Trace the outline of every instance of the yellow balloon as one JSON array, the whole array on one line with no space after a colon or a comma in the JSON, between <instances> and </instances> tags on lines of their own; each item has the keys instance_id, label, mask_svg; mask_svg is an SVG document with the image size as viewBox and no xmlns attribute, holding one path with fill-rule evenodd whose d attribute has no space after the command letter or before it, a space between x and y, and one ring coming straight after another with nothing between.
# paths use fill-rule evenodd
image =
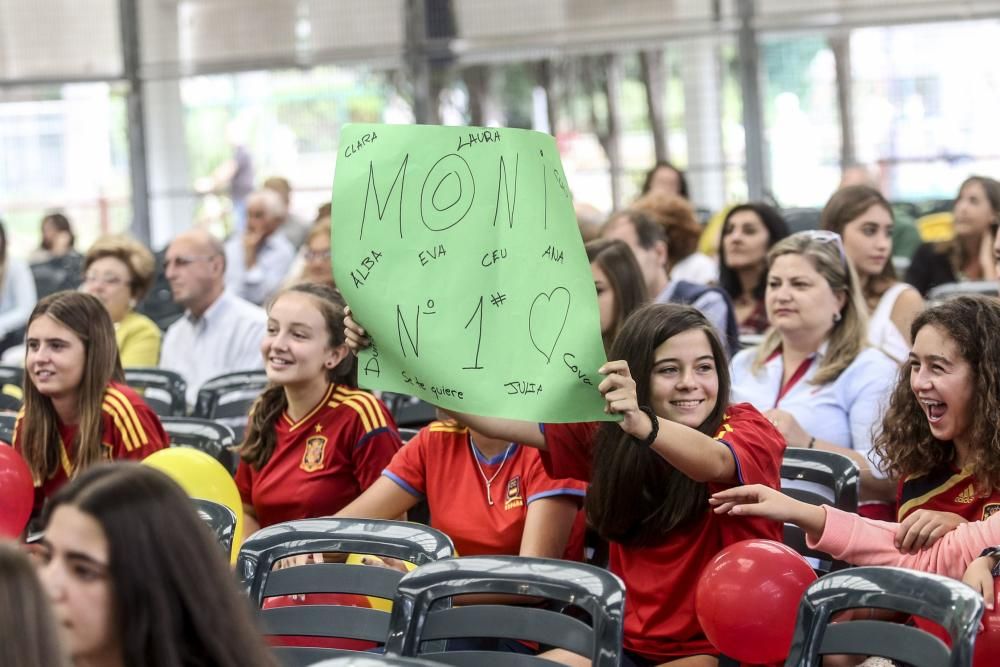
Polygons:
<instances>
[{"instance_id":1,"label":"yellow balloon","mask_svg":"<svg viewBox=\"0 0 1000 667\"><path fill-rule=\"evenodd\" d=\"M189 447L173 446L156 452L145 458L142 462L162 471L179 484L190 497L218 503L230 509L237 516L231 553L231 562L235 563L243 536L243 504L234 480L224 466L208 454Z\"/></svg>"},{"instance_id":2,"label":"yellow balloon","mask_svg":"<svg viewBox=\"0 0 1000 667\"><path fill-rule=\"evenodd\" d=\"M383 562L378 556L352 553L348 557L345 562L352 565L384 566ZM392 601L380 597L366 596L371 608L380 610L389 613L392 609ZM405 568L409 571L415 570L416 566L414 563L408 561L402 561ZM363 557L377 562L373 564L369 565L362 562Z\"/></svg>"}]
</instances>

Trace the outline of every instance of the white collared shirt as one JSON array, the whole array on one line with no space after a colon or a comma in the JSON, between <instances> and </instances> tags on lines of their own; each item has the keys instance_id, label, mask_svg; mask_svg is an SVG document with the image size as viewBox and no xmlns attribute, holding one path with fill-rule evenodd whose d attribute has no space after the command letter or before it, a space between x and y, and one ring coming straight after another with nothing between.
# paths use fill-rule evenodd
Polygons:
<instances>
[{"instance_id":1,"label":"white collared shirt","mask_svg":"<svg viewBox=\"0 0 1000 667\"><path fill-rule=\"evenodd\" d=\"M812 358L812 363L802 378L792 386L778 399L783 377L783 360L780 354L774 355L756 375L750 371L757 348L742 350L731 360L732 388L732 403L749 402L762 412L775 408L789 412L810 436L856 451L878 466L869 455L875 435L880 427L899 369L898 364L876 348L865 348L834 382L821 385L811 384L827 348L826 342ZM789 443L790 446L803 446L807 443Z\"/></svg>"},{"instance_id":2,"label":"white collared shirt","mask_svg":"<svg viewBox=\"0 0 1000 667\"><path fill-rule=\"evenodd\" d=\"M193 406L199 389L205 381L224 373L264 368L260 345L265 333L267 316L264 309L234 295L227 290L210 306L200 318L194 318L189 310L168 328L163 338L160 367L180 374L187 382L187 403Z\"/></svg>"}]
</instances>

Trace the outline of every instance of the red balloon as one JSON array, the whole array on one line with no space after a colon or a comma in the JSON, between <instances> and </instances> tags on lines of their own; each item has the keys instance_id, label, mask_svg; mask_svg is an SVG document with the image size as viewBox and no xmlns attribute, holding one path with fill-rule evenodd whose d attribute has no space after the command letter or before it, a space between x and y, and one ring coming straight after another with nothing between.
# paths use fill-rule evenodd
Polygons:
<instances>
[{"instance_id":1,"label":"red balloon","mask_svg":"<svg viewBox=\"0 0 1000 667\"><path fill-rule=\"evenodd\" d=\"M699 622L707 637L718 650L728 657L750 664L783 663L789 652L799 603L806 588L817 578L813 569L803 557L786 545L771 540L753 539L735 543L720 551L704 569L696 590L695 607Z\"/></svg>"},{"instance_id":2,"label":"red balloon","mask_svg":"<svg viewBox=\"0 0 1000 667\"><path fill-rule=\"evenodd\" d=\"M1000 593L1000 578L994 578L994 610L986 609L982 618L983 629L976 635L975 642L973 663L974 667L994 667L1000 664L1000 605L996 599Z\"/></svg>"},{"instance_id":3,"label":"red balloon","mask_svg":"<svg viewBox=\"0 0 1000 667\"><path fill-rule=\"evenodd\" d=\"M0 537L18 538L27 524L32 510L34 499L34 486L31 472L19 453L9 446L0 444Z\"/></svg>"}]
</instances>

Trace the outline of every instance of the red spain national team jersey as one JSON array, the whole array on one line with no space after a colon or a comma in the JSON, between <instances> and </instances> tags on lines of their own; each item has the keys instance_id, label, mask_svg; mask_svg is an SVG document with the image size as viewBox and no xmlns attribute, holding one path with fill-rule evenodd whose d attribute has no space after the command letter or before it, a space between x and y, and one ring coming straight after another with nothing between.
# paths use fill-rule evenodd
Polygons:
<instances>
[{"instance_id":1,"label":"red spain national team jersey","mask_svg":"<svg viewBox=\"0 0 1000 667\"><path fill-rule=\"evenodd\" d=\"M719 655L698 624L694 606L695 591L704 567L721 549L738 541L755 538L782 541L782 524L770 520L719 515L707 508L700 518L666 535L663 542L655 546L631 547L611 543L609 569L622 578L626 586L624 648L657 663L697 654ZM780 463L786 445L784 439L771 423L748 403L730 405L716 439L730 448L735 460L739 484L762 484L776 489L780 488ZM541 456L550 474L589 479L592 446L598 423L546 424L544 430L547 449ZM728 486L709 484L708 493L720 491Z\"/></svg>"},{"instance_id":2,"label":"red spain national team jersey","mask_svg":"<svg viewBox=\"0 0 1000 667\"><path fill-rule=\"evenodd\" d=\"M459 555L519 554L524 525L529 505L539 499L556 496L570 496L582 500L587 484L571 479L552 479L545 471L536 449L512 443L504 453L488 459L472 446L469 431L454 421L432 423L423 429L401 449L383 473L414 496L427 498L431 516L431 526L451 536ZM569 539L563 558L582 561L585 522L580 512ZM486 482L493 478L490 489L493 506L488 501Z\"/></svg>"},{"instance_id":3,"label":"red spain national team jersey","mask_svg":"<svg viewBox=\"0 0 1000 667\"><path fill-rule=\"evenodd\" d=\"M925 509L955 513L970 522L986 520L1000 509L1000 489L986 495L978 493L975 486L975 478L970 470L958 471L948 466L925 475L908 477L899 483L897 495L898 506L897 521L902 521L916 509Z\"/></svg>"},{"instance_id":4,"label":"red spain national team jersey","mask_svg":"<svg viewBox=\"0 0 1000 667\"><path fill-rule=\"evenodd\" d=\"M122 384L111 382L106 389L102 402L101 437L102 457L107 460L127 459L140 460L161 449L169 446L169 439L155 413L132 389ZM75 464L75 440L79 425L69 425L59 422L58 427L60 438L60 465L48 479L36 481L35 511L40 510L41 503L59 489L77 472ZM16 419L12 445L19 451L24 413L23 407Z\"/></svg>"},{"instance_id":5,"label":"red spain national team jersey","mask_svg":"<svg viewBox=\"0 0 1000 667\"><path fill-rule=\"evenodd\" d=\"M258 470L243 461L239 463L236 480L243 502L253 507L259 524L263 527L289 520L333 515L353 500L375 481L401 445L395 423L385 406L369 392L331 383L325 396L313 410L297 422L293 422L285 412L276 424L277 441L269 460Z\"/></svg>"}]
</instances>

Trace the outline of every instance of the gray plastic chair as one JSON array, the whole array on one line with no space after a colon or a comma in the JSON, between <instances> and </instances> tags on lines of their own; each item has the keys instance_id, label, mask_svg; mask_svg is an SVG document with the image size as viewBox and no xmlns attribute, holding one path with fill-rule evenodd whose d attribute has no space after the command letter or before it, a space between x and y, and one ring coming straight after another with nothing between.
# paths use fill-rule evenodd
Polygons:
<instances>
[{"instance_id":1,"label":"gray plastic chair","mask_svg":"<svg viewBox=\"0 0 1000 667\"><path fill-rule=\"evenodd\" d=\"M801 601L791 648L785 667L820 667L823 655L842 654L884 657L916 667L971 667L974 640L983 611L983 599L969 587L958 581L936 575L898 568L880 567L857 567L824 576L808 587ZM834 613L853 608L874 608L900 612L925 618L942 626L951 637L951 650L940 639L916 627L887 621L860 620L829 623Z\"/></svg>"},{"instance_id":2,"label":"gray plastic chair","mask_svg":"<svg viewBox=\"0 0 1000 667\"><path fill-rule=\"evenodd\" d=\"M506 556L472 556L431 563L409 573L400 580L394 602L386 653L426 658L452 665L475 666L507 665L534 666L552 663L539 657L514 653L464 650L442 652L420 646L427 641L468 638L495 638L532 641L569 650L590 658L594 667L615 667L619 664L623 632L624 586L618 576L597 567L563 560ZM467 594L505 594L537 597L583 611L591 620L589 624L571 615L534 606L494 605L442 606L453 596Z\"/></svg>"},{"instance_id":3,"label":"gray plastic chair","mask_svg":"<svg viewBox=\"0 0 1000 667\"><path fill-rule=\"evenodd\" d=\"M209 500L192 498L192 501L199 516L209 527L213 532L223 550L228 562L231 553L236 527L237 518L234 512L226 506Z\"/></svg>"},{"instance_id":4,"label":"gray plastic chair","mask_svg":"<svg viewBox=\"0 0 1000 667\"><path fill-rule=\"evenodd\" d=\"M211 420L189 417L162 417L161 422L170 439L171 446L186 446L205 452L220 462L231 474L235 474L238 462L238 456L233 448L237 445L235 434L230 427Z\"/></svg>"},{"instance_id":5,"label":"gray plastic chair","mask_svg":"<svg viewBox=\"0 0 1000 667\"><path fill-rule=\"evenodd\" d=\"M254 402L269 384L264 370L252 370L229 373L207 380L199 389L193 416L216 421L230 427L235 434L238 441L242 441L250 408Z\"/></svg>"},{"instance_id":6,"label":"gray plastic chair","mask_svg":"<svg viewBox=\"0 0 1000 667\"><path fill-rule=\"evenodd\" d=\"M859 468L850 458L834 452L802 448L787 448L782 461L781 474L782 493L796 499L814 505L827 504L850 513L857 513L860 478ZM848 565L844 561L831 560L829 554L811 549L807 545L804 531L796 525L784 524L784 542L805 557L814 559L817 571L821 573L842 569ZM803 487L796 488L795 483L803 483Z\"/></svg>"},{"instance_id":7,"label":"gray plastic chair","mask_svg":"<svg viewBox=\"0 0 1000 667\"><path fill-rule=\"evenodd\" d=\"M305 605L260 609L266 597L310 593L337 593L370 596L392 600L403 573L393 569L337 563L326 563L271 570L278 560L294 555L310 553L357 553L391 557L421 565L454 555L454 545L444 533L422 525L399 521L348 519L305 519L272 525L255 533L241 546L236 568L252 602L258 609L266 633L273 635L354 639L384 644L388 634L390 615L378 609L332 605ZM277 653L285 665L307 665L318 660L351 652L345 650L329 648L277 647Z\"/></svg>"},{"instance_id":8,"label":"gray plastic chair","mask_svg":"<svg viewBox=\"0 0 1000 667\"><path fill-rule=\"evenodd\" d=\"M186 392L187 384L183 377L175 372L158 368L129 368L124 371L126 384L130 387L141 392L145 401L159 417L174 416L183 416L186 412Z\"/></svg>"},{"instance_id":9,"label":"gray plastic chair","mask_svg":"<svg viewBox=\"0 0 1000 667\"><path fill-rule=\"evenodd\" d=\"M16 413L0 413L0 441L8 444L12 444L13 436L16 423Z\"/></svg>"}]
</instances>

